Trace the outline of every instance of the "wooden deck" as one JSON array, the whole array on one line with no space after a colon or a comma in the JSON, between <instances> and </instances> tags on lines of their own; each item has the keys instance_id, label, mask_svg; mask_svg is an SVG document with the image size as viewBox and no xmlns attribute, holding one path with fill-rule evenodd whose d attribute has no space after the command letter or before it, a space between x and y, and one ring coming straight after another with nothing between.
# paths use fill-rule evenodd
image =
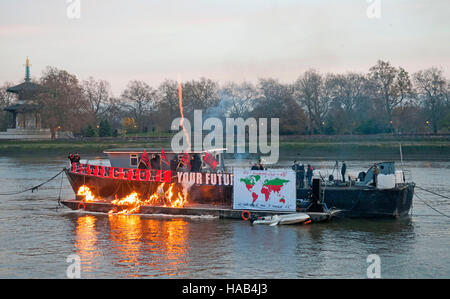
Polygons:
<instances>
[{"instance_id":1,"label":"wooden deck","mask_svg":"<svg viewBox=\"0 0 450 299\"><path fill-rule=\"evenodd\" d=\"M139 214L165 214L177 216L185 215L196 216L205 216L205 215L218 217L222 219L242 219L242 212L245 210L235 210L230 207L226 206L206 205L201 204L197 205L189 206L181 208L177 208L160 206L141 206ZM74 211L81 209L92 212L98 212L107 213L115 207L108 202L83 202L79 200L66 200L60 202ZM336 214L336 210L329 213L311 212L306 212L310 217L312 222L320 222L329 220ZM289 214L293 212L281 212L254 210L249 210L253 216L265 216L279 214Z\"/></svg>"}]
</instances>

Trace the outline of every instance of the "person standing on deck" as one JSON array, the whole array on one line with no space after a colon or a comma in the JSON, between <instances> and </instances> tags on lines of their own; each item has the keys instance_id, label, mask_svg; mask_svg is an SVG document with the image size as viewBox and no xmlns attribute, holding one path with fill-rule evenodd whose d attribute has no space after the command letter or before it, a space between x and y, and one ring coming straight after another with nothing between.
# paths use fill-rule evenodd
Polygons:
<instances>
[{"instance_id":1,"label":"person standing on deck","mask_svg":"<svg viewBox=\"0 0 450 299\"><path fill-rule=\"evenodd\" d=\"M69 159L71 164L75 163L75 159L74 154L70 154L68 157L68 159Z\"/></svg>"},{"instance_id":2,"label":"person standing on deck","mask_svg":"<svg viewBox=\"0 0 450 299\"><path fill-rule=\"evenodd\" d=\"M343 182L345 182L345 177L346 171L347 165L346 167L345 161L342 161L341 173Z\"/></svg>"},{"instance_id":3,"label":"person standing on deck","mask_svg":"<svg viewBox=\"0 0 450 299\"><path fill-rule=\"evenodd\" d=\"M138 169L148 169L149 167L149 163L150 163L147 152L146 153L145 149L138 164Z\"/></svg>"},{"instance_id":4,"label":"person standing on deck","mask_svg":"<svg viewBox=\"0 0 450 299\"><path fill-rule=\"evenodd\" d=\"M304 188L305 186L305 169L304 164L301 164L299 168L300 170L299 177L300 175L300 188Z\"/></svg>"},{"instance_id":5,"label":"person standing on deck","mask_svg":"<svg viewBox=\"0 0 450 299\"><path fill-rule=\"evenodd\" d=\"M201 170L201 166L202 162L198 154L194 154L191 160L191 171L194 172L199 172Z\"/></svg>"},{"instance_id":6,"label":"person standing on deck","mask_svg":"<svg viewBox=\"0 0 450 299\"><path fill-rule=\"evenodd\" d=\"M312 181L313 174L313 170L314 170L312 166L309 163L307 166L307 171L306 175L308 182L308 186L311 187L312 187L311 181Z\"/></svg>"},{"instance_id":7,"label":"person standing on deck","mask_svg":"<svg viewBox=\"0 0 450 299\"><path fill-rule=\"evenodd\" d=\"M259 159L258 160L258 165L257 163L258 170L266 170L266 169L262 162L261 158Z\"/></svg>"},{"instance_id":8,"label":"person standing on deck","mask_svg":"<svg viewBox=\"0 0 450 299\"><path fill-rule=\"evenodd\" d=\"M170 170L174 172L176 172L178 167L179 163L178 155L176 154L174 154L174 156L170 161Z\"/></svg>"},{"instance_id":9,"label":"person standing on deck","mask_svg":"<svg viewBox=\"0 0 450 299\"><path fill-rule=\"evenodd\" d=\"M291 168L293 168L291 169L295 172L296 178L296 187L299 188L300 186L300 166L298 161L296 160L294 160L294 163Z\"/></svg>"},{"instance_id":10,"label":"person standing on deck","mask_svg":"<svg viewBox=\"0 0 450 299\"><path fill-rule=\"evenodd\" d=\"M150 161L150 165L152 170L157 170L161 168L160 166L160 162L159 155L155 154L153 154L152 159Z\"/></svg>"},{"instance_id":11,"label":"person standing on deck","mask_svg":"<svg viewBox=\"0 0 450 299\"><path fill-rule=\"evenodd\" d=\"M377 165L377 163L374 163L373 176L373 186L376 187L377 185L377 177L380 173L380 171Z\"/></svg>"}]
</instances>

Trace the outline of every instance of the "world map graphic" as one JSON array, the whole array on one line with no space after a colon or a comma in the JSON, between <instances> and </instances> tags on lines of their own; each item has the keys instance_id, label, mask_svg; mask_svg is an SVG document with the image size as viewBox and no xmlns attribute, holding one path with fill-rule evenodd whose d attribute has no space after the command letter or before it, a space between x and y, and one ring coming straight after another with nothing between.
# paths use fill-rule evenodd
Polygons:
<instances>
[{"instance_id":1,"label":"world map graphic","mask_svg":"<svg viewBox=\"0 0 450 299\"><path fill-rule=\"evenodd\" d=\"M261 176L257 175L251 175L240 179L240 182L244 183L247 190L251 193L252 199L252 205L256 201L261 198L265 200L266 203L270 199L272 194L273 196L271 197L283 204L287 201L280 193L285 185L290 181L285 179L277 178L270 179L266 179L261 183Z\"/></svg>"}]
</instances>

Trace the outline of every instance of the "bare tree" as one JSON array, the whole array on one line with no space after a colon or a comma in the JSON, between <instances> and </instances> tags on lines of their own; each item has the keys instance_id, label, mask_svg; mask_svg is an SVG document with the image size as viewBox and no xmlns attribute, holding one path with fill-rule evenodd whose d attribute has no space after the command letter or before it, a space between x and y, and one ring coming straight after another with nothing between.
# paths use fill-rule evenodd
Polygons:
<instances>
[{"instance_id":1,"label":"bare tree","mask_svg":"<svg viewBox=\"0 0 450 299\"><path fill-rule=\"evenodd\" d=\"M434 133L437 133L440 120L445 116L446 101L448 100L449 89L448 91L449 83L443 75L443 70L435 67L434 67L416 72L413 76L418 93L418 97L429 117L431 121L431 125Z\"/></svg>"},{"instance_id":2,"label":"bare tree","mask_svg":"<svg viewBox=\"0 0 450 299\"><path fill-rule=\"evenodd\" d=\"M392 119L392 110L400 105L406 100L412 98L412 84L410 80L408 72L401 67L397 68L391 66L389 62L379 60L376 65L370 68L369 73L370 78L374 81L377 87L379 97L383 100L385 108L386 117L386 121L390 122Z\"/></svg>"},{"instance_id":3,"label":"bare tree","mask_svg":"<svg viewBox=\"0 0 450 299\"><path fill-rule=\"evenodd\" d=\"M78 132L88 124L93 121L92 114L88 108L88 104L82 95L82 90L75 75L70 74L66 71L51 67L47 67L40 80L41 85L45 86L45 92L38 95L38 101L43 105L42 116L42 121L45 126L51 129L53 138L57 129L65 130L69 130L73 132Z\"/></svg>"},{"instance_id":4,"label":"bare tree","mask_svg":"<svg viewBox=\"0 0 450 299\"><path fill-rule=\"evenodd\" d=\"M16 98L14 94L6 91L8 88L14 85L12 82L5 82L0 88L0 130L5 130L9 127L8 126L12 120L11 114L3 110L4 108L10 105L14 102Z\"/></svg>"},{"instance_id":5,"label":"bare tree","mask_svg":"<svg viewBox=\"0 0 450 299\"><path fill-rule=\"evenodd\" d=\"M158 95L157 99L156 108L159 113L156 115L158 119L157 124L164 130L170 130L170 126L173 119L180 116L179 107L179 102L178 83L173 80L165 80L159 85L158 90Z\"/></svg>"},{"instance_id":6,"label":"bare tree","mask_svg":"<svg viewBox=\"0 0 450 299\"><path fill-rule=\"evenodd\" d=\"M310 134L313 134L314 130L313 129L314 127L320 131L323 131L324 121L325 117L328 112L331 101L331 99L325 84L323 76L315 70L308 70L294 83L295 95L301 105L306 108L309 119L309 126Z\"/></svg>"},{"instance_id":7,"label":"bare tree","mask_svg":"<svg viewBox=\"0 0 450 299\"><path fill-rule=\"evenodd\" d=\"M146 83L142 81L133 80L129 82L128 86L122 94L123 103L124 107L128 110L136 122L140 131L145 131L146 125L152 120L147 119L150 112L154 107L156 102L157 96L156 90L155 90Z\"/></svg>"},{"instance_id":8,"label":"bare tree","mask_svg":"<svg viewBox=\"0 0 450 299\"><path fill-rule=\"evenodd\" d=\"M351 73L345 74L331 74L326 77L325 87L329 90L329 94L331 99L339 104L343 108L346 113L348 117L351 117L356 107L361 100L366 94L367 80L363 74Z\"/></svg>"},{"instance_id":9,"label":"bare tree","mask_svg":"<svg viewBox=\"0 0 450 299\"><path fill-rule=\"evenodd\" d=\"M221 92L222 97L227 101L227 111L226 116L235 118L238 117L245 117L248 113L252 111L254 102L259 95L254 85L248 82L237 83L233 82L228 82L222 87Z\"/></svg>"},{"instance_id":10,"label":"bare tree","mask_svg":"<svg viewBox=\"0 0 450 299\"><path fill-rule=\"evenodd\" d=\"M348 73L344 74L330 74L326 76L325 82L325 86L332 102L332 113L334 117L333 123L339 123L341 128L345 128L344 131L353 130L361 119L362 114L360 110L368 110L363 107L368 105L371 98L371 91L372 89L369 81L364 74L352 73ZM364 117L367 117L367 113L363 113Z\"/></svg>"},{"instance_id":11,"label":"bare tree","mask_svg":"<svg viewBox=\"0 0 450 299\"><path fill-rule=\"evenodd\" d=\"M259 79L258 85L259 93L259 97L254 100L254 108L251 113L252 117L265 118L279 118L279 129L281 134L303 134L305 130L305 123L306 117L303 110L295 100L293 95L294 91L292 84L281 84L278 80L270 78L265 78L263 79Z\"/></svg>"},{"instance_id":12,"label":"bare tree","mask_svg":"<svg viewBox=\"0 0 450 299\"><path fill-rule=\"evenodd\" d=\"M92 77L89 77L88 80L84 80L81 85L82 91L84 96L88 103L97 123L104 117L106 112L114 106L110 85L107 81L103 80L96 80Z\"/></svg>"},{"instance_id":13,"label":"bare tree","mask_svg":"<svg viewBox=\"0 0 450 299\"><path fill-rule=\"evenodd\" d=\"M186 82L182 84L183 98L183 103L184 113L187 118L192 118L195 109L206 110L217 106L219 102L218 89L218 84L214 81L203 77L198 80L194 80Z\"/></svg>"},{"instance_id":14,"label":"bare tree","mask_svg":"<svg viewBox=\"0 0 450 299\"><path fill-rule=\"evenodd\" d=\"M4 82L3 86L0 87L0 108L4 108L6 106L11 105L11 104L16 98L14 94L6 91L8 88L14 85L12 82Z\"/></svg>"}]
</instances>

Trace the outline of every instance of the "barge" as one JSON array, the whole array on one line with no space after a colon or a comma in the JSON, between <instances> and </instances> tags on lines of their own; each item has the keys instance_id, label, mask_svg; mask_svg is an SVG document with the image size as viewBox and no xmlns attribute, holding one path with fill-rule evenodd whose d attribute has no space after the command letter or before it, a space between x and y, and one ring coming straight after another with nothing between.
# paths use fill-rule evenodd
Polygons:
<instances>
[{"instance_id":1,"label":"barge","mask_svg":"<svg viewBox=\"0 0 450 299\"><path fill-rule=\"evenodd\" d=\"M115 149L105 151L109 158L110 165L73 162L65 171L73 190L77 195L75 199L62 201L64 205L74 210L81 209L94 212L185 215L208 215L222 218L241 219L249 219L251 213L255 218L279 214L288 214L294 211L277 211L258 208L251 203L246 209L238 209L233 206L234 186L234 170L224 165L223 153L221 150L203 151L185 153L152 149ZM391 187L372 186L373 168L368 169L360 179L345 182L320 178L314 179L312 188L297 188L295 194L296 206L295 210L310 215L312 222L326 221L336 216L351 217L401 217L407 215L411 207L415 183L406 183L396 170L393 162L380 163L380 176L393 176L397 179Z\"/></svg>"}]
</instances>

